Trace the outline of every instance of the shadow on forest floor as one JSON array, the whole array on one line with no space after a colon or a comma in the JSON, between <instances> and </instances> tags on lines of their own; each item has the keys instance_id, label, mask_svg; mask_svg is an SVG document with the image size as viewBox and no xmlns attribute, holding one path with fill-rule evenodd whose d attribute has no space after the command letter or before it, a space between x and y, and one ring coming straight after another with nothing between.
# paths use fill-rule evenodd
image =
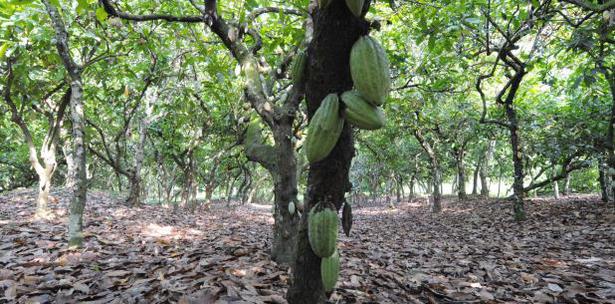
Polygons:
<instances>
[{"instance_id":1,"label":"shadow on forest floor","mask_svg":"<svg viewBox=\"0 0 615 304\"><path fill-rule=\"evenodd\" d=\"M595 196L571 196L557 201L550 199L532 199L528 204L529 219L521 224L513 222L508 202L476 200L460 202L448 199L442 214L431 214L425 200L400 203L395 208L374 204L355 206L353 230L350 237L342 236L339 247L342 258L341 278L330 300L342 303L515 303L522 302L615 303L615 218L612 207L601 203ZM192 303L285 303L284 294L289 278L288 270L270 261L267 254L273 221L269 208L241 207L232 210L220 208L190 213L157 206L127 208L117 199L97 191L90 191L85 218L85 249L70 252L65 245L67 194L62 191L55 192L56 203L51 204L57 219L45 222L31 220L36 194L28 189L0 195L0 301L54 303L90 302L97 303L148 303L169 302Z\"/></svg>"}]
</instances>

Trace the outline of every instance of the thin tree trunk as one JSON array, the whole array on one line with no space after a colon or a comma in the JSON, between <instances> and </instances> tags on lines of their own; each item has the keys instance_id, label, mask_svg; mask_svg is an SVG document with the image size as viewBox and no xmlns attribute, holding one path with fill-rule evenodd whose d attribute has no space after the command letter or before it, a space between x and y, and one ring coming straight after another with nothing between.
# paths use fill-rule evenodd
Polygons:
<instances>
[{"instance_id":1,"label":"thin tree trunk","mask_svg":"<svg viewBox=\"0 0 615 304\"><path fill-rule=\"evenodd\" d=\"M553 182L553 187L554 197L555 199L559 199L560 197L559 187L558 182L559 181L555 180ZM556 170L556 166L557 165L553 164L552 169L552 175L554 178L557 174Z\"/></svg>"},{"instance_id":2,"label":"thin tree trunk","mask_svg":"<svg viewBox=\"0 0 615 304\"><path fill-rule=\"evenodd\" d=\"M84 108L82 99L83 95L83 85L81 77L82 67L76 64L71 56L66 29L60 15L55 6L50 3L50 0L42 0L46 8L52 22L55 31L56 47L71 80L70 85L71 89L70 102L73 142L73 148L75 159L75 168L76 184L74 188L69 208L68 241L70 247L81 247L83 240L82 228L83 226L83 212L85 207L87 187L86 164L86 153L84 143L85 121Z\"/></svg>"},{"instance_id":3,"label":"thin tree trunk","mask_svg":"<svg viewBox=\"0 0 615 304\"><path fill-rule=\"evenodd\" d=\"M61 136L63 139L62 151L67 165L67 170L64 185L66 189L72 189L76 184L76 176L75 174L76 166L72 147L73 145L71 136L66 128L62 128L61 132Z\"/></svg>"},{"instance_id":4,"label":"thin tree trunk","mask_svg":"<svg viewBox=\"0 0 615 304\"><path fill-rule=\"evenodd\" d=\"M598 167L599 175L599 180L601 192L601 200L604 202L608 202L609 200L608 185L607 178L607 174L605 173L605 169L606 165L601 164L600 163Z\"/></svg>"},{"instance_id":5,"label":"thin tree trunk","mask_svg":"<svg viewBox=\"0 0 615 304\"><path fill-rule=\"evenodd\" d=\"M457 158L457 169L458 173L457 177L458 183L458 197L460 201L466 200L467 198L466 190L465 188L466 180L465 165L464 161L465 157L465 151L463 147L459 148L459 149L456 154Z\"/></svg>"},{"instance_id":6,"label":"thin tree trunk","mask_svg":"<svg viewBox=\"0 0 615 304\"><path fill-rule=\"evenodd\" d=\"M480 167L480 174L479 172L481 183L481 196L485 197L489 197L489 184L488 179L491 160L492 162L496 140L490 140L481 166ZM499 189L498 192L499 194Z\"/></svg>"},{"instance_id":7,"label":"thin tree trunk","mask_svg":"<svg viewBox=\"0 0 615 304\"><path fill-rule=\"evenodd\" d=\"M432 196L433 194L433 199L432 212L437 213L441 212L442 208L441 203L442 191L441 193L442 178L440 168L437 160L432 160L432 175L433 191Z\"/></svg>"},{"instance_id":8,"label":"thin tree trunk","mask_svg":"<svg viewBox=\"0 0 615 304\"><path fill-rule=\"evenodd\" d=\"M571 177L570 173L566 173L566 175L564 179L564 184L563 195L566 196L570 195L571 191L570 190Z\"/></svg>"},{"instance_id":9,"label":"thin tree trunk","mask_svg":"<svg viewBox=\"0 0 615 304\"><path fill-rule=\"evenodd\" d=\"M474 196L478 195L478 182L479 176L480 166L482 159L479 159L476 164L473 173L473 178L472 191L472 195Z\"/></svg>"},{"instance_id":10,"label":"thin tree trunk","mask_svg":"<svg viewBox=\"0 0 615 304\"><path fill-rule=\"evenodd\" d=\"M510 138L512 153L514 171L513 190L513 210L515 219L518 221L524 220L526 218L524 202L524 188L523 181L524 183L523 163L522 152L519 138L517 117L516 112L512 104L506 103L505 105L507 118L509 123Z\"/></svg>"}]
</instances>

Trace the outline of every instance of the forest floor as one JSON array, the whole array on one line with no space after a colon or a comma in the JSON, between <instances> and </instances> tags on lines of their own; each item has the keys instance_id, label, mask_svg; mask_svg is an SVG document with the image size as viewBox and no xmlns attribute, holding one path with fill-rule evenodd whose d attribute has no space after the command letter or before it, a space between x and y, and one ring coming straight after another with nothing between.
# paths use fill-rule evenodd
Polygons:
<instances>
[{"instance_id":1,"label":"forest floor","mask_svg":"<svg viewBox=\"0 0 615 304\"><path fill-rule=\"evenodd\" d=\"M508 202L471 200L463 202L447 199L443 214L431 215L424 199L401 203L394 210L382 205L354 206L355 223L350 237L341 236L342 271L337 287L331 297L332 303L615 303L615 218L612 205L607 206L593 196L572 196L555 201L551 199L532 199L528 204L529 220L519 224L513 221ZM58 218L50 221L32 221L35 192L22 190L0 196L0 303L155 303L168 302L191 303L285 303L284 297L290 272L269 260L268 253L272 222L269 208L242 206L231 210L221 207L192 213L154 206L127 208L117 199L97 191L90 191L85 218L85 248L77 251L68 250L65 243L67 194L62 191L55 192L52 207Z\"/></svg>"}]
</instances>

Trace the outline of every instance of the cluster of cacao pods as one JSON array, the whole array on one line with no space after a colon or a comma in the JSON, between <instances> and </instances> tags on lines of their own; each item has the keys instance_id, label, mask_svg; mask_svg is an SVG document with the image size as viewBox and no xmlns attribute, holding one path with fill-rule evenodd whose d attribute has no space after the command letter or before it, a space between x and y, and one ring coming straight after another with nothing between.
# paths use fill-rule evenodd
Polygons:
<instances>
[{"instance_id":1,"label":"cluster of cacao pods","mask_svg":"<svg viewBox=\"0 0 615 304\"><path fill-rule=\"evenodd\" d=\"M371 130L382 128L386 122L384 113L380 107L385 102L390 90L390 81L389 63L385 51L373 37L363 36L356 41L351 50L350 59L350 70L354 86L354 90L347 91L341 94L341 99L344 104L344 114L342 118L339 113L340 108L338 95L333 93L326 96L310 121L305 147L307 159L311 163L319 161L328 156L337 142L343 128L344 118L350 123L360 129ZM305 59L300 59L301 64L305 65Z\"/></svg>"},{"instance_id":2,"label":"cluster of cacao pods","mask_svg":"<svg viewBox=\"0 0 615 304\"><path fill-rule=\"evenodd\" d=\"M338 220L337 213L332 209L324 207L320 203L310 210L308 217L308 239L313 252L321 258L321 277L325 291L330 292L334 287L338 279L340 267L340 259L336 244L338 235Z\"/></svg>"}]
</instances>

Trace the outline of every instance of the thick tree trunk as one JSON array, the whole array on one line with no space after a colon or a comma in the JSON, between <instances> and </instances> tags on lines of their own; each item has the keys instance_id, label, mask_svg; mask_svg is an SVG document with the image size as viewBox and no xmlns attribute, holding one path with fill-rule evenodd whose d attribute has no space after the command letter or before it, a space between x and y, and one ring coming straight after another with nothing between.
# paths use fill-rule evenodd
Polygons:
<instances>
[{"instance_id":1,"label":"thick tree trunk","mask_svg":"<svg viewBox=\"0 0 615 304\"><path fill-rule=\"evenodd\" d=\"M485 197L489 197L489 184L488 179L491 160L492 162L496 140L490 140L482 163L480 167L480 174L479 172L481 183L481 196Z\"/></svg>"},{"instance_id":2,"label":"thick tree trunk","mask_svg":"<svg viewBox=\"0 0 615 304\"><path fill-rule=\"evenodd\" d=\"M352 134L350 126L346 123L341 135L334 149L324 160L310 165L304 215L301 220L298 236L297 256L293 269L292 281L288 291L287 298L290 304L311 304L324 303L326 298L321 279L320 268L320 258L314 254L309 244L307 233L307 225L308 211L318 203L327 203L338 210L343 206L345 193L350 191L352 186L348 178L349 169L354 153ZM306 92L309 118L311 118L325 96L330 93L341 93L352 88L353 84L350 76L349 65L349 56L351 48L357 39L361 36L367 34L368 28L367 22L354 16L348 9L344 1L334 0L325 10L316 10L314 17L314 37L308 49L308 57Z\"/></svg>"},{"instance_id":3,"label":"thick tree trunk","mask_svg":"<svg viewBox=\"0 0 615 304\"><path fill-rule=\"evenodd\" d=\"M523 164L522 151L518 131L518 124L516 112L512 104L505 104L507 118L508 118L512 155L514 171L513 188L513 210L515 219L518 221L524 220L526 218L524 202L524 187L523 183L524 181Z\"/></svg>"},{"instance_id":4,"label":"thick tree trunk","mask_svg":"<svg viewBox=\"0 0 615 304\"><path fill-rule=\"evenodd\" d=\"M277 164L277 168L274 179L274 201L276 206L274 215L273 242L271 250L272 259L278 263L290 265L295 260L297 242L296 238L299 219L296 211L292 216L289 212L288 207L292 201L297 206L297 165L292 138L292 117L286 116L278 123L274 133Z\"/></svg>"}]
</instances>

